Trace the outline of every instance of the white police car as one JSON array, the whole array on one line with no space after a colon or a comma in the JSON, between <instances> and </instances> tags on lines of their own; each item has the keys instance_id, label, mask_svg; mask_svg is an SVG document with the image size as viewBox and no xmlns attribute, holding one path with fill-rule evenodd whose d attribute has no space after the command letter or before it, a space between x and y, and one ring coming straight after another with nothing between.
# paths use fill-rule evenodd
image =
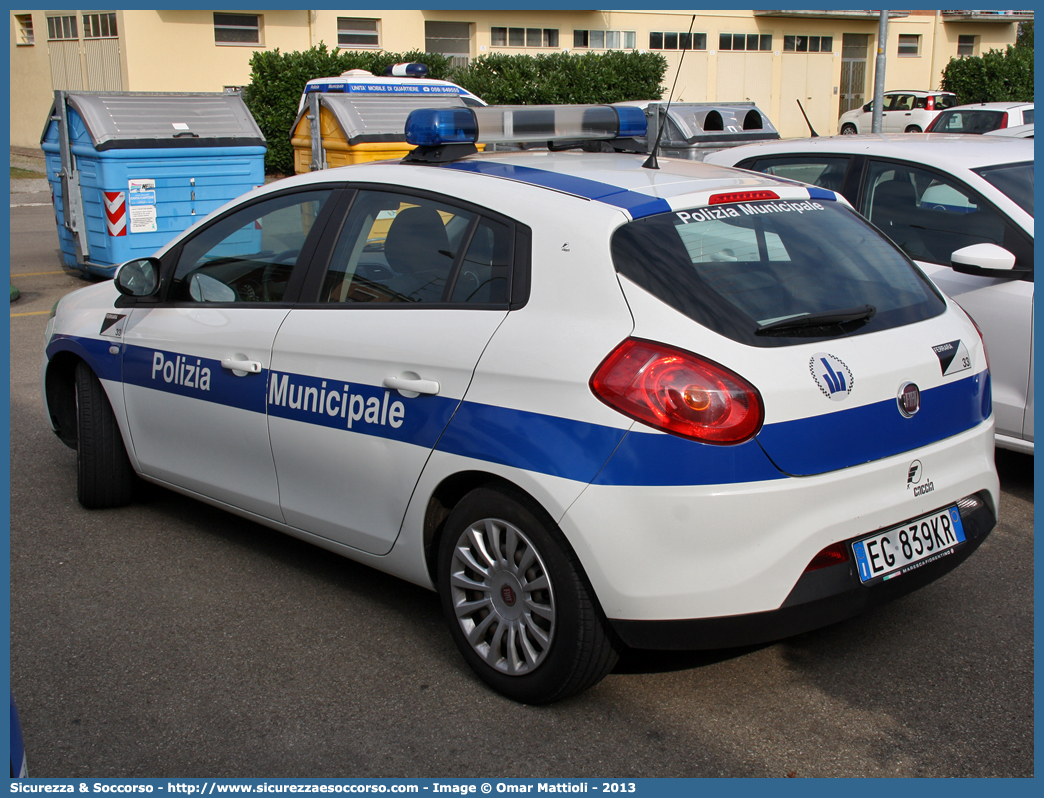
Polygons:
<instances>
[{"instance_id":1,"label":"white police car","mask_svg":"<svg viewBox=\"0 0 1044 798\"><path fill-rule=\"evenodd\" d=\"M78 451L78 499L89 508L129 502L137 475L438 591L453 637L477 675L506 696L532 703L556 700L593 685L611 669L621 646L695 650L773 640L846 618L932 581L962 562L994 528L998 505L988 364L976 327L905 256L832 191L708 164L662 159L658 168L643 168L644 156L618 152L521 152L473 155L474 141L616 139L604 149L626 149L645 129L640 110L591 107L442 108L410 115L411 157L301 175L257 189L207 218L151 258L125 264L114 281L78 290L61 300L48 326L43 378L48 412L58 437Z\"/></svg>"}]
</instances>

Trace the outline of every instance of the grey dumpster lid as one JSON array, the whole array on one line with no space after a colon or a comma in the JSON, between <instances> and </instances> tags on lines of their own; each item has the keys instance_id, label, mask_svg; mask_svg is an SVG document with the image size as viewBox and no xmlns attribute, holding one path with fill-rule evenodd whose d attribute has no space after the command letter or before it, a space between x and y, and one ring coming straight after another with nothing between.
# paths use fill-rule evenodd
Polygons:
<instances>
[{"instance_id":1,"label":"grey dumpster lid","mask_svg":"<svg viewBox=\"0 0 1044 798\"><path fill-rule=\"evenodd\" d=\"M746 142L780 138L779 133L765 114L752 102L671 102L668 115L683 140L662 141L662 145L675 147L729 144L734 145ZM615 104L641 107L645 109L654 104L658 104L662 111L667 105L666 101L629 101ZM671 130L665 131L665 139Z\"/></svg>"},{"instance_id":2,"label":"grey dumpster lid","mask_svg":"<svg viewBox=\"0 0 1044 798\"><path fill-rule=\"evenodd\" d=\"M320 93L320 103L332 113L350 145L366 142L405 142L404 128L406 120L411 111L422 108L467 107L457 95L381 95L371 96L337 93ZM296 119L291 131L291 137L297 129L302 119L308 112L307 104Z\"/></svg>"},{"instance_id":3,"label":"grey dumpster lid","mask_svg":"<svg viewBox=\"0 0 1044 798\"><path fill-rule=\"evenodd\" d=\"M66 92L68 104L80 115L96 150L144 148L266 146L265 139L239 93L155 93L133 92ZM48 124L56 109L53 104Z\"/></svg>"}]
</instances>

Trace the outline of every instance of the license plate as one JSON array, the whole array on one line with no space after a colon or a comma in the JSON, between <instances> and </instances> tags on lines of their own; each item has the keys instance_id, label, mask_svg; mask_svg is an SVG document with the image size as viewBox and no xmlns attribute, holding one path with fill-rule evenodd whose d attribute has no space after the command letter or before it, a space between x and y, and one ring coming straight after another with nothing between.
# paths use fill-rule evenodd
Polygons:
<instances>
[{"instance_id":1,"label":"license plate","mask_svg":"<svg viewBox=\"0 0 1044 798\"><path fill-rule=\"evenodd\" d=\"M853 550L862 583L880 578L886 580L902 575L951 553L956 545L966 540L958 509L953 506L910 521L904 524L853 543Z\"/></svg>"}]
</instances>

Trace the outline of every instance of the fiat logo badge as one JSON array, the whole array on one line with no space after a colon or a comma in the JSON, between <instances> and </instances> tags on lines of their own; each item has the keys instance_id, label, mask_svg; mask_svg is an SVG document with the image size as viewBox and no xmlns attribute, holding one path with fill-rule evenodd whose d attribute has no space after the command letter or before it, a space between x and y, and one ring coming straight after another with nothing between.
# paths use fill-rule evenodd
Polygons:
<instances>
[{"instance_id":1,"label":"fiat logo badge","mask_svg":"<svg viewBox=\"0 0 1044 798\"><path fill-rule=\"evenodd\" d=\"M501 589L501 596L506 605L513 606L516 601L516 596L514 591L510 585L504 584Z\"/></svg>"},{"instance_id":2,"label":"fiat logo badge","mask_svg":"<svg viewBox=\"0 0 1044 798\"><path fill-rule=\"evenodd\" d=\"M897 397L897 401L899 410L904 417L909 418L915 415L920 408L920 392L918 387L915 383L907 382L901 386Z\"/></svg>"}]
</instances>

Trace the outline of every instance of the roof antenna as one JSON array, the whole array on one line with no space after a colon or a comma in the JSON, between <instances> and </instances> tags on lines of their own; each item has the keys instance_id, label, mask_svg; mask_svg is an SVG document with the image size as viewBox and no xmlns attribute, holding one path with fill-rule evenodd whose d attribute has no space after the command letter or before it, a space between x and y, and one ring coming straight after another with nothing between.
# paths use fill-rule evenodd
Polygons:
<instances>
[{"instance_id":1,"label":"roof antenna","mask_svg":"<svg viewBox=\"0 0 1044 798\"><path fill-rule=\"evenodd\" d=\"M662 119L659 125L654 145L650 154L642 168L659 169L657 161L657 153L662 136L663 131L666 126L667 114L669 110L673 95L684 58L684 53L692 46L691 32L694 25L696 15L693 13L687 37L689 48L683 48L679 62L679 66L676 72L676 77L669 96L667 105L662 114L658 114L658 119Z\"/></svg>"},{"instance_id":2,"label":"roof antenna","mask_svg":"<svg viewBox=\"0 0 1044 798\"><path fill-rule=\"evenodd\" d=\"M812 126L799 99L796 99L797 104L798 104L805 121L809 129L811 137L818 137L817 133Z\"/></svg>"}]
</instances>

